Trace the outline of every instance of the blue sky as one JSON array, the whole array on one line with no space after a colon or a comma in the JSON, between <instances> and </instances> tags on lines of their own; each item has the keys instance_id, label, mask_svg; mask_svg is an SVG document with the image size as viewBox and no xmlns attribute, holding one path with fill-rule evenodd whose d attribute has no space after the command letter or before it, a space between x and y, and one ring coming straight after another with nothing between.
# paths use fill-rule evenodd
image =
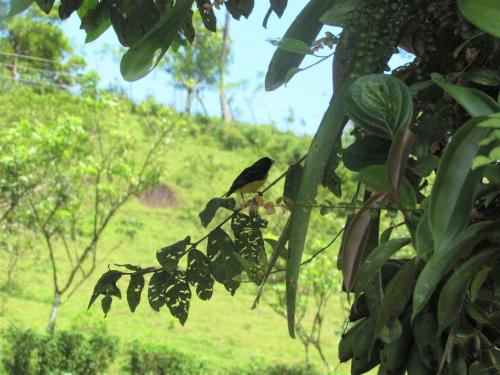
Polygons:
<instances>
[{"instance_id":1,"label":"blue sky","mask_svg":"<svg viewBox=\"0 0 500 375\"><path fill-rule=\"evenodd\" d=\"M233 42L234 61L230 68L228 82L246 82L243 86L231 93L233 100L232 106L237 120L250 123L267 124L273 123L280 129L289 129L300 134L313 134L317 128L332 93L331 58L308 70L296 75L288 85L271 92L265 92L263 88L264 75L275 48L266 39L282 37L289 25L307 2L303 1L290 1L283 17L279 20L273 13L265 30L261 25L269 5L269 1L256 1L254 10L249 19L231 20L230 31ZM181 91L175 89L172 81L167 74L157 69L148 76L137 82L129 83L122 79L119 72L119 58L117 51L119 44L111 28L97 40L89 44L84 43L85 33L79 29L79 18L74 14L69 20L63 22L62 27L71 39L77 53L84 55L87 61L88 67L98 72L105 87L110 84L122 86L131 97L139 101L151 96L163 103L170 105L179 110L183 108L186 95ZM210 115L219 115L220 111L217 93L203 92L203 100ZM393 57L390 65L394 67L409 61L409 56L404 54ZM303 63L303 67L317 61L315 57L307 57ZM338 29L324 27L320 35L324 35L324 31L328 30L338 34ZM193 112L202 112L199 104L195 103ZM286 120L292 112L295 119L291 124ZM223 14L221 10L217 13L220 24L223 21Z\"/></svg>"}]
</instances>

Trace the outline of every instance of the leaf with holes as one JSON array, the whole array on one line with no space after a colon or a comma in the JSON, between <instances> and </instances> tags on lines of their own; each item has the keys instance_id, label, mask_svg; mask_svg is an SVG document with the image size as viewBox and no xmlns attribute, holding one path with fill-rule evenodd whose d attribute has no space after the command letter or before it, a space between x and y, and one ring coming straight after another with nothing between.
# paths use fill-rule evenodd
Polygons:
<instances>
[{"instance_id":1,"label":"leaf with holes","mask_svg":"<svg viewBox=\"0 0 500 375\"><path fill-rule=\"evenodd\" d=\"M179 241L169 246L163 248L157 251L156 256L158 261L163 268L168 272L170 272L177 268L178 263L180 259L186 252L186 248L190 243L190 237L188 236L183 240Z\"/></svg>"},{"instance_id":2,"label":"leaf with holes","mask_svg":"<svg viewBox=\"0 0 500 375\"><path fill-rule=\"evenodd\" d=\"M110 296L115 296L121 299L121 292L115 283L120 279L122 275L121 271L111 270L103 274L98 281L95 287L92 295L88 305L89 309L95 301L99 295Z\"/></svg>"},{"instance_id":3,"label":"leaf with holes","mask_svg":"<svg viewBox=\"0 0 500 375\"><path fill-rule=\"evenodd\" d=\"M141 295L143 289L145 284L144 276L140 273L136 273L131 275L129 285L127 291L127 301L131 312L135 312L135 310L140 303Z\"/></svg>"},{"instance_id":4,"label":"leaf with holes","mask_svg":"<svg viewBox=\"0 0 500 375\"><path fill-rule=\"evenodd\" d=\"M199 215L200 220L203 226L207 227L215 215L219 208L224 208L230 210L234 209L235 205L235 200L232 198L223 199L225 198L212 198L207 204L205 208Z\"/></svg>"},{"instance_id":5,"label":"leaf with holes","mask_svg":"<svg viewBox=\"0 0 500 375\"><path fill-rule=\"evenodd\" d=\"M165 301L166 305L169 309L171 314L178 319L182 326L184 325L188 318L191 295L191 291L185 273L181 271L177 271L169 276L168 284L165 293Z\"/></svg>"},{"instance_id":6,"label":"leaf with holes","mask_svg":"<svg viewBox=\"0 0 500 375\"><path fill-rule=\"evenodd\" d=\"M220 228L216 228L208 235L207 255L210 261L213 277L214 275L215 280L223 284L233 296L240 284L239 281L234 280L235 277L240 275L242 271L242 267L239 261L233 255L236 251L234 243L224 230Z\"/></svg>"},{"instance_id":7,"label":"leaf with holes","mask_svg":"<svg viewBox=\"0 0 500 375\"><path fill-rule=\"evenodd\" d=\"M195 287L196 293L200 299L205 300L210 299L213 293L213 289L214 281L211 275L210 262L206 255L196 249L192 249L188 254L188 261L186 275L188 282Z\"/></svg>"},{"instance_id":8,"label":"leaf with holes","mask_svg":"<svg viewBox=\"0 0 500 375\"><path fill-rule=\"evenodd\" d=\"M231 227L234 235L235 241L236 252L242 256L249 264L251 273L248 275L253 282L258 285L262 283L267 265L267 256L265 250L263 237L260 229L262 225L260 217L254 213L247 215L240 213L233 216L231 223Z\"/></svg>"},{"instance_id":9,"label":"leaf with holes","mask_svg":"<svg viewBox=\"0 0 500 375\"><path fill-rule=\"evenodd\" d=\"M395 77L383 74L369 74L359 78L350 85L345 100L346 111L350 119L354 121L357 125L369 132L380 137L392 139L398 130L408 126L412 120L413 114L413 100L410 92L408 88L402 81Z\"/></svg>"},{"instance_id":10,"label":"leaf with holes","mask_svg":"<svg viewBox=\"0 0 500 375\"><path fill-rule=\"evenodd\" d=\"M165 304L165 295L169 280L169 276L166 271L162 270L154 273L149 282L148 291L148 300L151 307L154 311L159 311L161 307Z\"/></svg>"}]
</instances>

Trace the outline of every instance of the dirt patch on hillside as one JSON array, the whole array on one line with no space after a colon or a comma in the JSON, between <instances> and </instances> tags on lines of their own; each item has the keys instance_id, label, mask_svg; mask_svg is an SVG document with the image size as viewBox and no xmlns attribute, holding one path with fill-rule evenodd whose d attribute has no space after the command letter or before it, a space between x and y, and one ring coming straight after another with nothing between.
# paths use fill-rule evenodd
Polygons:
<instances>
[{"instance_id":1,"label":"dirt patch on hillside","mask_svg":"<svg viewBox=\"0 0 500 375\"><path fill-rule=\"evenodd\" d=\"M152 189L144 194L139 198L140 202L146 206L153 208L160 208L171 207L175 206L176 202L175 193L171 188L164 184L157 186Z\"/></svg>"}]
</instances>

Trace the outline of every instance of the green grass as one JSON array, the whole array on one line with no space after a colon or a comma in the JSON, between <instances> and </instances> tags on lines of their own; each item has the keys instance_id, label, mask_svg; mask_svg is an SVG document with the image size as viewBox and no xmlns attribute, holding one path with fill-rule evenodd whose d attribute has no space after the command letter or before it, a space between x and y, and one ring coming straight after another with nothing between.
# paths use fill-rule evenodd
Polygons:
<instances>
[{"instance_id":1,"label":"green grass","mask_svg":"<svg viewBox=\"0 0 500 375\"><path fill-rule=\"evenodd\" d=\"M285 147L292 142L307 150L308 139L296 139L289 134L270 133L265 147L258 143L228 150L219 136L226 130L215 131L206 124L204 129L193 135L180 131L166 148L164 166L165 174L162 182L174 190L176 202L173 207L155 209L144 206L136 199L128 203L113 220L112 224L99 245L100 256L98 269L60 309L57 322L57 328L67 328L95 326L104 328L121 339L123 350L133 339L170 346L202 360L211 366L224 369L254 361L263 361L271 363L304 363L304 350L299 340L289 338L285 320L263 302L256 310L250 309L257 289L245 283L232 298L220 285L216 286L213 298L209 301L202 301L194 297L191 302L189 319L183 328L165 309L158 314L150 309L143 293L143 299L135 314L130 313L126 301L114 301L109 317L104 319L98 303L88 312L87 306L94 284L109 264L131 263L146 266L155 265L155 250L190 235L195 239L206 233L197 216L209 199L225 192L239 171L258 157L269 152L280 139ZM51 269L41 241L34 244L29 257L21 261L14 274L15 290L0 292L0 329L12 324L43 330L47 324L52 302ZM338 293L329 303L322 335L324 350L332 365L337 366L336 350L344 318ZM61 113L46 113L43 101L36 95L31 109L18 112L9 107L9 103L16 102L15 92L0 97L0 106L6 111L5 118L12 122L20 118L44 121L51 120ZM145 224L133 239L124 238L118 231L121 221L131 217ZM290 153L283 150L282 154L271 156L279 161L272 171L271 178L280 174L286 167ZM225 126L231 132L257 133L257 128L235 124ZM314 241L324 243L331 233L316 231ZM317 354L311 349L312 364L324 369ZM280 196L281 186L277 186L269 196L276 198ZM84 118L89 115L80 108L73 115ZM338 365L338 373L348 373L348 365ZM328 217L318 219L330 225L337 219ZM117 249L103 259L103 254L119 243ZM121 280L119 284L123 294L127 286L127 280ZM109 373L118 373L120 365L117 361ZM284 220L276 214L272 219L279 224ZM64 111L72 112L72 106L66 102ZM337 253L333 250L323 256L335 257ZM338 272L332 270L332 277L338 278ZM49 101L58 99L47 95ZM61 251L57 259L64 259ZM196 124L190 124L192 129L196 129Z\"/></svg>"}]
</instances>

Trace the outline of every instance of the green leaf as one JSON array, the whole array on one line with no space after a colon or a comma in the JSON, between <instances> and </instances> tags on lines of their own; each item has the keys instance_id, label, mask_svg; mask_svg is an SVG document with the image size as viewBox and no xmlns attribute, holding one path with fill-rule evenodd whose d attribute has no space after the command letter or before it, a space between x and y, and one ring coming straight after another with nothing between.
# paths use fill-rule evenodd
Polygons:
<instances>
[{"instance_id":1,"label":"green leaf","mask_svg":"<svg viewBox=\"0 0 500 375\"><path fill-rule=\"evenodd\" d=\"M74 12L83 4L84 0L61 0L60 5L58 11L60 19L63 20L69 17Z\"/></svg>"},{"instance_id":2,"label":"green leaf","mask_svg":"<svg viewBox=\"0 0 500 375\"><path fill-rule=\"evenodd\" d=\"M435 316L430 312L423 312L413 321L413 334L418 353L420 358L427 368L433 370L432 374L436 374L438 369L439 363L442 357L443 351L441 340L437 332L438 328Z\"/></svg>"},{"instance_id":3,"label":"green leaf","mask_svg":"<svg viewBox=\"0 0 500 375\"><path fill-rule=\"evenodd\" d=\"M125 80L130 81L135 81L145 76L154 69L164 55L180 29L184 23L186 15L191 8L194 0L179 0L163 14L158 21L138 42L134 43L122 58L120 66L121 73Z\"/></svg>"},{"instance_id":4,"label":"green leaf","mask_svg":"<svg viewBox=\"0 0 500 375\"><path fill-rule=\"evenodd\" d=\"M417 227L415 239L415 249L418 257L424 261L428 261L432 256L434 252L434 243L431 230L429 218L429 213L426 209L420 219Z\"/></svg>"},{"instance_id":5,"label":"green leaf","mask_svg":"<svg viewBox=\"0 0 500 375\"><path fill-rule=\"evenodd\" d=\"M55 0L36 0L36 2L40 9L46 13L48 15L52 9L54 4Z\"/></svg>"},{"instance_id":6,"label":"green leaf","mask_svg":"<svg viewBox=\"0 0 500 375\"><path fill-rule=\"evenodd\" d=\"M387 193L378 193L371 196L365 203L362 209L355 214L346 230L344 239L342 245L342 269L344 281L344 287L347 293L351 292L354 286L358 272L359 267L364 254L364 250L369 229L369 225L371 220L370 210L373 209L386 198Z\"/></svg>"},{"instance_id":7,"label":"green leaf","mask_svg":"<svg viewBox=\"0 0 500 375\"><path fill-rule=\"evenodd\" d=\"M86 15L88 11L96 6L99 2L99 0L84 0L81 6L78 8L77 13L77 14L81 20L85 15Z\"/></svg>"},{"instance_id":8,"label":"green leaf","mask_svg":"<svg viewBox=\"0 0 500 375\"><path fill-rule=\"evenodd\" d=\"M475 89L463 87L446 83L444 79L441 75L435 73L431 75L432 80L461 105L472 117L479 116L486 116L496 112L500 111L500 107L492 98L481 91Z\"/></svg>"},{"instance_id":9,"label":"green leaf","mask_svg":"<svg viewBox=\"0 0 500 375\"><path fill-rule=\"evenodd\" d=\"M223 199L225 198L212 198L207 204L204 210L199 214L200 220L203 226L207 227L215 215L219 208L224 208L229 210L233 210L235 206L235 200L232 198Z\"/></svg>"},{"instance_id":10,"label":"green leaf","mask_svg":"<svg viewBox=\"0 0 500 375\"><path fill-rule=\"evenodd\" d=\"M286 39L299 40L307 46L310 46L320 32L322 25L319 21L319 17L323 14L325 10L329 8L333 2L332 0L311 0L302 10L290 26L282 39ZM266 91L271 91L276 89L286 82L286 77L289 71L294 68L298 68L304 58L305 54L301 54L287 51L279 47L275 52L272 58L267 71L265 79L265 87Z\"/></svg>"},{"instance_id":11,"label":"green leaf","mask_svg":"<svg viewBox=\"0 0 500 375\"><path fill-rule=\"evenodd\" d=\"M155 272L150 279L148 289L148 300L151 307L154 311L159 311L161 307L165 304L165 295L167 287L169 283L169 276L166 271L162 270L163 271Z\"/></svg>"},{"instance_id":12,"label":"green leaf","mask_svg":"<svg viewBox=\"0 0 500 375\"><path fill-rule=\"evenodd\" d=\"M414 137L408 126L397 131L394 137L388 156L388 172L391 189L391 193L399 203L400 198L399 193L401 181L403 177L414 140Z\"/></svg>"},{"instance_id":13,"label":"green leaf","mask_svg":"<svg viewBox=\"0 0 500 375\"><path fill-rule=\"evenodd\" d=\"M141 295L143 289L145 284L144 276L140 273L136 273L131 275L130 282L127 291L127 301L131 312L135 312L135 310L140 303Z\"/></svg>"},{"instance_id":14,"label":"green leaf","mask_svg":"<svg viewBox=\"0 0 500 375\"><path fill-rule=\"evenodd\" d=\"M9 11L8 16L13 16L22 12L29 8L33 2L33 0L10 0L10 7Z\"/></svg>"},{"instance_id":15,"label":"green leaf","mask_svg":"<svg viewBox=\"0 0 500 375\"><path fill-rule=\"evenodd\" d=\"M85 41L87 43L92 42L105 32L111 25L109 14L109 1L101 1L94 7L88 10L82 18L81 23L80 29L84 29L87 35Z\"/></svg>"},{"instance_id":16,"label":"green leaf","mask_svg":"<svg viewBox=\"0 0 500 375\"><path fill-rule=\"evenodd\" d=\"M260 287L254 302L252 309L256 308L260 300L265 284L275 265L278 259L283 252L287 252L285 246L289 238L290 232L290 225L292 220L293 214L289 216L289 217L275 246L266 270Z\"/></svg>"},{"instance_id":17,"label":"green leaf","mask_svg":"<svg viewBox=\"0 0 500 375\"><path fill-rule=\"evenodd\" d=\"M406 238L394 239L380 245L371 251L370 253L362 263L358 274L354 289L358 295L365 289L367 283L374 277L385 262L394 254L404 246L410 243L410 239Z\"/></svg>"},{"instance_id":18,"label":"green leaf","mask_svg":"<svg viewBox=\"0 0 500 375\"><path fill-rule=\"evenodd\" d=\"M235 240L236 253L240 254L248 263L250 267L250 274L248 275L253 282L257 285L261 285L267 266L267 256L265 250L263 237L260 229L262 225L262 219L256 214L252 213L248 215L240 213L233 216L231 224Z\"/></svg>"},{"instance_id":19,"label":"green leaf","mask_svg":"<svg viewBox=\"0 0 500 375\"><path fill-rule=\"evenodd\" d=\"M178 263L180 259L186 252L186 248L190 243L190 238L188 235L185 239L163 248L157 251L156 257L161 266L168 272L170 272L177 268Z\"/></svg>"},{"instance_id":20,"label":"green leaf","mask_svg":"<svg viewBox=\"0 0 500 375\"><path fill-rule=\"evenodd\" d=\"M495 87L500 86L500 73L494 70L484 69L475 69L465 73L465 77L469 80L475 83L487 86L491 86Z\"/></svg>"},{"instance_id":21,"label":"green leaf","mask_svg":"<svg viewBox=\"0 0 500 375\"><path fill-rule=\"evenodd\" d=\"M300 183L303 171L303 166L296 164L298 165L291 165L288 169L284 184L284 190L283 195L285 203L292 205L296 202L296 200L300 185Z\"/></svg>"},{"instance_id":22,"label":"green leaf","mask_svg":"<svg viewBox=\"0 0 500 375\"><path fill-rule=\"evenodd\" d=\"M304 70L305 69L298 68L294 67L296 68L291 68L287 73L284 81L285 85L289 83L294 76L298 73Z\"/></svg>"},{"instance_id":23,"label":"green leaf","mask_svg":"<svg viewBox=\"0 0 500 375\"><path fill-rule=\"evenodd\" d=\"M378 137L374 135L368 135L357 140L346 149L343 154L343 162L345 167L353 171L358 171L369 166L379 164L385 164L387 161L388 153L392 143L387 139Z\"/></svg>"},{"instance_id":24,"label":"green leaf","mask_svg":"<svg viewBox=\"0 0 500 375\"><path fill-rule=\"evenodd\" d=\"M285 37L281 39L269 39L268 41L273 45L277 47L282 50L293 53L298 54L304 55L308 54L312 54L310 46L301 40L299 40Z\"/></svg>"},{"instance_id":25,"label":"green leaf","mask_svg":"<svg viewBox=\"0 0 500 375\"><path fill-rule=\"evenodd\" d=\"M485 250L470 258L458 268L448 280L441 291L438 304L438 311L439 333L441 333L457 319L457 311L460 311L468 286L474 276L494 255L498 253L498 249Z\"/></svg>"},{"instance_id":26,"label":"green leaf","mask_svg":"<svg viewBox=\"0 0 500 375\"><path fill-rule=\"evenodd\" d=\"M413 306L412 319L424 308L438 284L452 265L456 263L461 257L470 252L473 246L484 238L484 234L492 230L496 230L500 222L482 222L473 224L466 228L445 248L439 253L435 252L420 274L413 293Z\"/></svg>"},{"instance_id":27,"label":"green leaf","mask_svg":"<svg viewBox=\"0 0 500 375\"><path fill-rule=\"evenodd\" d=\"M178 319L182 326L184 325L188 318L191 295L191 291L184 272L180 271L177 271L170 275L169 275L167 287L165 291L165 303L174 317Z\"/></svg>"},{"instance_id":28,"label":"green leaf","mask_svg":"<svg viewBox=\"0 0 500 375\"><path fill-rule=\"evenodd\" d=\"M279 18L281 18L287 6L287 0L270 0L271 9L276 13Z\"/></svg>"},{"instance_id":29,"label":"green leaf","mask_svg":"<svg viewBox=\"0 0 500 375\"><path fill-rule=\"evenodd\" d=\"M252 11L254 6L254 0L228 0L224 3L228 11L235 19L239 20L242 14L246 18L248 18Z\"/></svg>"},{"instance_id":30,"label":"green leaf","mask_svg":"<svg viewBox=\"0 0 500 375\"><path fill-rule=\"evenodd\" d=\"M470 196L464 204L460 201L476 188L470 184L477 183L477 174L469 174L473 161L479 149L479 143L491 130L477 126L486 118L480 117L469 120L456 132L453 138L446 148L440 164L432 191L430 205L430 220L435 246L438 251L458 232L465 223L467 218L463 216L470 205ZM462 218L456 216L461 210ZM458 223L453 221L459 219ZM455 211L456 207L460 211Z\"/></svg>"},{"instance_id":31,"label":"green leaf","mask_svg":"<svg viewBox=\"0 0 500 375\"><path fill-rule=\"evenodd\" d=\"M342 27L349 18L349 14L357 7L360 1L358 0L340 0L335 2L332 7L325 12L320 18L320 22L327 25L333 26L337 26Z\"/></svg>"},{"instance_id":32,"label":"green leaf","mask_svg":"<svg viewBox=\"0 0 500 375\"><path fill-rule=\"evenodd\" d=\"M240 275L242 271L242 267L239 261L233 255L236 251L235 245L229 236L220 228L215 228L208 236L207 255L210 261L213 277L214 275L215 280L223 284L233 296L240 284L240 282L234 280L234 277Z\"/></svg>"},{"instance_id":33,"label":"green leaf","mask_svg":"<svg viewBox=\"0 0 500 375\"><path fill-rule=\"evenodd\" d=\"M206 29L210 31L215 32L217 31L217 20L214 11L212 7L208 8L202 8L204 7L198 9L202 19L202 21Z\"/></svg>"},{"instance_id":34,"label":"green leaf","mask_svg":"<svg viewBox=\"0 0 500 375\"><path fill-rule=\"evenodd\" d=\"M494 0L458 0L459 9L467 20L480 29L500 39L500 31L498 27L498 21L500 18L500 5L498 1Z\"/></svg>"},{"instance_id":35,"label":"green leaf","mask_svg":"<svg viewBox=\"0 0 500 375\"><path fill-rule=\"evenodd\" d=\"M378 311L375 326L375 333L380 339L382 331L390 322L398 319L405 309L412 296L412 293L420 267L418 267L415 258L414 260L407 262L390 281L385 288L384 291L382 303ZM400 336L394 337L386 338L387 343Z\"/></svg>"},{"instance_id":36,"label":"green leaf","mask_svg":"<svg viewBox=\"0 0 500 375\"><path fill-rule=\"evenodd\" d=\"M440 159L434 155L430 154L419 158L416 162L413 168L413 172L418 176L422 177L426 177L430 175L434 170L438 168L439 163Z\"/></svg>"},{"instance_id":37,"label":"green leaf","mask_svg":"<svg viewBox=\"0 0 500 375\"><path fill-rule=\"evenodd\" d=\"M392 226L383 231L382 235L381 233L380 240L380 245L387 243L390 239L392 232L394 228L394 226Z\"/></svg>"},{"instance_id":38,"label":"green leaf","mask_svg":"<svg viewBox=\"0 0 500 375\"><path fill-rule=\"evenodd\" d=\"M345 101L346 110L350 119L367 131L382 138L393 138L398 130L408 126L412 120L413 112L413 100L410 92L408 88L402 81L395 77L383 74L369 74L359 78L350 85Z\"/></svg>"},{"instance_id":39,"label":"green leaf","mask_svg":"<svg viewBox=\"0 0 500 375\"><path fill-rule=\"evenodd\" d=\"M345 124L345 111L343 107L343 99L348 82L340 86L332 100L324 116L309 149L308 155L305 161L304 169L296 202L304 207L293 209L293 218L290 229L289 250L289 257L286 268L286 287L288 328L290 336L294 338L295 322L295 306L299 271L312 209L310 206L313 204L326 165L333 149L337 145L331 141L336 140L340 137Z\"/></svg>"},{"instance_id":40,"label":"green leaf","mask_svg":"<svg viewBox=\"0 0 500 375\"><path fill-rule=\"evenodd\" d=\"M110 270L103 274L98 281L95 287L92 295L88 305L89 309L95 301L99 295L110 296L115 296L121 299L121 293L119 289L116 285L117 281L121 278L122 272L114 270Z\"/></svg>"},{"instance_id":41,"label":"green leaf","mask_svg":"<svg viewBox=\"0 0 500 375\"><path fill-rule=\"evenodd\" d=\"M378 192L390 192L391 189L389 179L388 170L387 166L381 165L372 165L361 170L358 174L357 179L369 187ZM406 208L412 208L416 206L416 200L415 191L407 180L404 177L400 189L400 194L402 206Z\"/></svg>"},{"instance_id":42,"label":"green leaf","mask_svg":"<svg viewBox=\"0 0 500 375\"><path fill-rule=\"evenodd\" d=\"M111 296L107 295L101 301L101 306L104 313L106 317L111 308L112 300Z\"/></svg>"},{"instance_id":43,"label":"green leaf","mask_svg":"<svg viewBox=\"0 0 500 375\"><path fill-rule=\"evenodd\" d=\"M477 297L479 291L483 285L487 278L492 268L490 267L485 267L475 275L470 288L470 299L472 303L474 303Z\"/></svg>"},{"instance_id":44,"label":"green leaf","mask_svg":"<svg viewBox=\"0 0 500 375\"><path fill-rule=\"evenodd\" d=\"M195 287L196 293L200 299L207 300L211 298L213 291L214 280L211 276L210 261L203 253L196 249L192 249L188 254L188 262L186 274L188 282Z\"/></svg>"}]
</instances>

